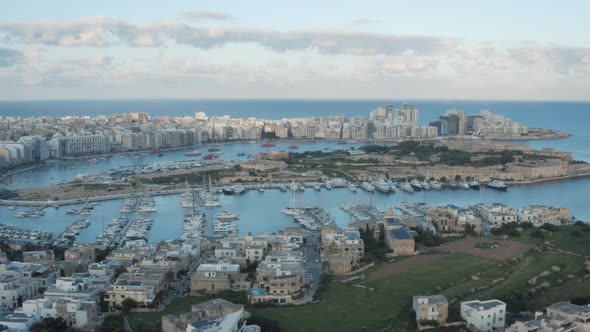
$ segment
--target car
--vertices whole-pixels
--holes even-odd
[[[317,263],[319,263],[319,259],[316,258],[315,261]]]

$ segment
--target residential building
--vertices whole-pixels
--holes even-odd
[[[48,299],[44,298],[42,299],[28,300],[24,302],[22,307],[17,311],[28,316],[34,316],[40,319],[49,317],[56,318],[60,317],[63,319],[71,326],[82,329],[98,322],[97,313],[97,301],[81,301],[68,298],[58,299]]]
[[[530,205],[527,207],[518,209],[518,218],[519,222],[531,222],[534,226],[539,227],[545,224],[562,225],[570,223],[571,218],[570,209],[565,207],[557,207],[538,205]]]
[[[405,256],[410,255],[414,255],[415,249],[415,241],[413,237],[406,228],[402,227],[394,227],[390,229],[386,229],[385,237],[388,247],[392,250],[395,255]]]
[[[38,320],[35,316],[27,315],[23,313],[15,313],[9,314],[0,317],[0,326],[5,326],[9,332],[29,332],[33,324]]]
[[[483,301],[475,300],[471,301],[461,302],[460,311],[461,317],[466,323],[468,329],[484,332],[499,330],[503,330],[505,326],[506,305],[504,302],[497,300],[493,300]]]
[[[553,318],[565,317],[571,321],[575,327],[575,331],[590,331],[590,308],[584,306],[580,306],[567,302],[558,302],[546,308],[546,313],[548,317]]]
[[[196,272],[191,275],[191,292],[196,293],[200,291],[213,293],[222,290],[228,290],[232,288],[233,282],[239,279],[240,268],[239,264],[235,264],[220,262],[213,264],[200,264]]]
[[[140,308],[148,307],[153,305],[156,295],[154,291],[154,286],[145,283],[141,281],[117,280],[114,285],[108,287],[105,292],[104,299],[108,304],[109,307],[120,307],[125,299],[131,299],[135,301]]]
[[[247,315],[242,305],[232,303],[222,299],[215,299],[202,303],[193,305],[190,312],[177,315],[167,315],[162,317],[162,332],[194,332],[198,331],[217,332],[260,332],[260,327],[253,325],[245,325],[245,318]]]
[[[448,301],[444,296],[440,295],[434,295],[430,296],[413,296],[413,304],[412,308],[416,315],[416,321],[419,323],[425,321],[435,321],[441,324],[445,324],[448,317]]]

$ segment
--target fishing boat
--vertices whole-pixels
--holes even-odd
[[[292,145],[291,146],[290,144],[289,149],[299,149],[299,146],[294,144]]]
[[[271,142],[267,142],[265,143],[264,143],[260,146],[263,147],[274,147],[277,145]]]
[[[208,151],[209,152],[217,152],[221,151],[221,148],[211,147],[213,148],[209,148]]]
[[[184,156],[189,157],[195,157],[203,155],[201,154],[203,153],[196,151],[192,151],[194,152],[188,152],[184,154]]]
[[[219,155],[215,154],[208,154],[203,157],[204,160],[209,160],[218,159],[219,157]]]

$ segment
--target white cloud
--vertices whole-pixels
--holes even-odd
[[[227,13],[219,12],[197,11],[192,11],[182,14],[186,19],[198,21],[209,20],[230,21],[236,18],[232,15]]]

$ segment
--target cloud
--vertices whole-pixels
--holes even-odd
[[[509,50],[508,55],[520,65],[529,66],[536,66],[534,65],[546,66],[560,74],[569,75],[581,73],[586,74],[590,72],[590,48],[578,47],[572,47],[553,45],[526,44]]]
[[[376,24],[380,24],[381,22],[381,20],[377,20],[365,18],[359,18],[361,19],[356,19],[352,21],[352,24],[359,25],[365,25]]]
[[[234,16],[230,14],[221,12],[194,11],[183,13],[183,17],[190,20],[201,21],[205,20],[209,20],[228,21],[235,20]]]
[[[13,66],[22,59],[23,55],[24,54],[20,51],[13,49],[0,47],[0,67],[9,67]]]
[[[387,34],[357,31],[335,30],[299,30],[283,31],[266,29],[198,27],[176,22],[162,22],[140,25],[135,25],[122,21],[105,18],[96,18],[76,21],[64,21],[60,20],[37,22],[10,22],[0,23],[0,37],[11,43],[56,45],[69,47],[78,46],[105,46],[120,43],[133,47],[160,47],[173,42],[203,49],[207,49],[232,43],[254,43],[278,52],[313,49],[326,54],[373,55],[380,54],[390,55],[403,54],[439,54],[451,51],[460,43],[460,39],[429,36],[422,36]]]
[[[404,74],[408,73],[415,74],[435,69],[439,63],[437,60],[427,57],[401,56],[403,57],[392,57],[376,59],[364,62],[363,64],[359,65],[358,69],[362,72],[379,75],[384,74]]]

